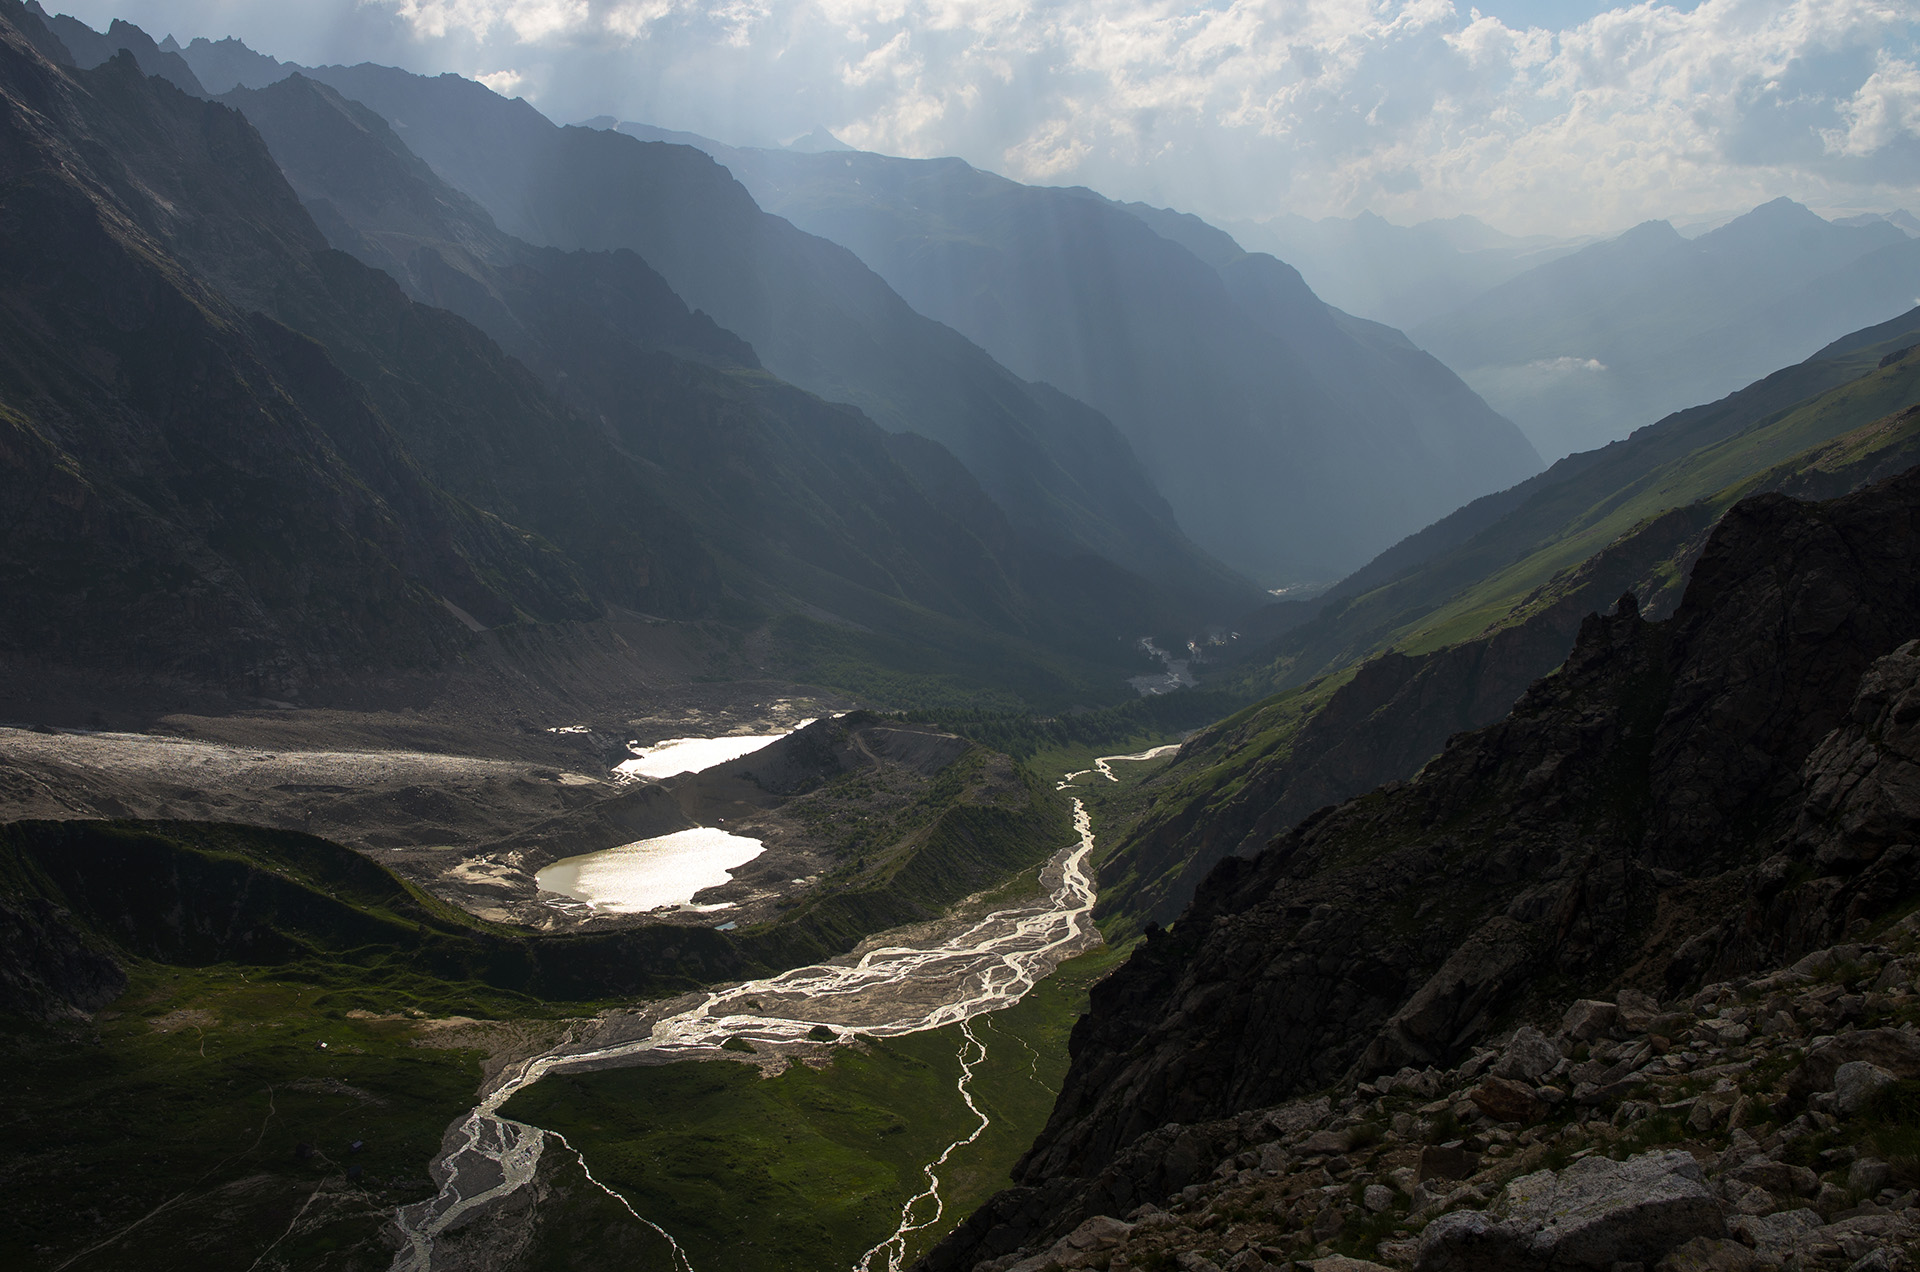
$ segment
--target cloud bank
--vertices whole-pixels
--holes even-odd
[[[1617,8],[1560,31],[1521,25],[1441,0],[1234,0],[1196,5],[1153,0],[318,0],[291,7],[276,0],[85,0],[75,12],[99,28],[115,15],[179,36],[236,34],[268,52],[298,60],[383,60],[482,77],[564,122],[606,113],[747,143],[783,140],[823,125],[858,147],[918,156],[954,154],[1021,180],[1079,185],[1226,218],[1377,212],[1398,221],[1468,212],[1513,230],[1601,232],[1651,217],[1700,216],[1744,208],[1783,193],[1827,209],[1920,203],[1920,0],[1705,0],[1689,10],[1652,2]]]

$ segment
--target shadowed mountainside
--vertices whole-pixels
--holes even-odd
[[[958,329],[1019,374],[1046,381],[1103,410],[1124,431],[1187,527],[1213,553],[1272,584],[1336,578],[1407,530],[1539,467],[1530,445],[1453,374],[1394,330],[1331,310],[1283,261],[1243,251],[1229,236],[1193,217],[1107,200],[1088,190],[1027,187],[953,159],[909,160],[868,153],[738,149],[701,141],[769,210],[852,250],[920,311]],[[634,136],[654,135],[640,124],[620,126]]]
[[[8,201],[18,226],[6,264],[8,505],[20,511],[1,550],[9,588],[7,647],[75,663],[183,675],[283,699],[382,667],[438,665],[472,647],[471,631],[519,623],[594,620],[607,606],[750,625],[793,609],[922,651],[910,674],[963,663],[969,676],[1029,676],[1029,690],[1083,694],[1088,662],[1129,662],[1116,637],[1166,614],[1145,584],[1095,557],[1065,558],[1016,533],[950,456],[740,365],[750,354],[657,285],[582,311],[537,279],[528,284],[546,345],[612,368],[600,392],[625,395],[622,416],[596,420],[562,400],[465,320],[408,299],[388,277],[329,247],[241,115],[144,76],[129,55],[88,70],[56,68],[20,32],[61,51],[27,11],[11,7],[2,87],[11,101]],[[651,277],[639,261],[559,260],[561,279],[624,270],[643,284]],[[711,366],[647,348],[659,335],[734,366]]]
[[[1047,386],[1023,382],[959,334],[920,315],[850,253],[762,211],[725,170],[697,150],[588,129],[556,127],[523,101],[508,101],[472,81],[366,66],[312,68],[303,72],[385,117],[408,148],[487,210],[501,229],[532,244],[571,250],[633,250],[662,275],[679,296],[749,342],[769,371],[821,396],[857,406],[886,428],[932,437],[959,458],[1020,531],[1059,551],[1094,551],[1158,583],[1178,586],[1217,601],[1244,598],[1246,584],[1190,543],[1122,436],[1097,412]]]

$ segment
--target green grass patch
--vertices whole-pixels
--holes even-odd
[[[594,1175],[675,1236],[699,1267],[795,1272],[847,1266],[895,1230],[902,1204],[925,1186],[924,1167],[977,1125],[957,1093],[965,1038],[955,1027],[839,1048],[822,1070],[796,1064],[772,1079],[743,1063],[715,1061],[561,1076],[518,1093],[504,1111],[509,1116],[560,1131],[584,1154]],[[1089,985],[1124,957],[1125,950],[1104,947],[1065,964],[1015,1006],[971,1023],[987,1057],[976,1065],[970,1091],[991,1124],[974,1144],[955,1153],[941,1170],[942,1221],[919,1233],[908,1254],[915,1257],[1010,1180],[1007,1172],[1044,1124],[1065,1071],[1067,1035],[1083,1010]],[[574,1231],[568,1240],[591,1243],[594,1234]],[[931,1219],[932,1206],[924,1204],[916,1218]]]
[[[232,965],[190,969],[135,965],[126,994],[89,1026],[13,1026],[1,1035],[0,1121],[7,1139],[6,1206],[0,1208],[0,1266],[54,1268],[84,1252],[75,1269],[245,1269],[270,1249],[274,1266],[297,1269],[384,1268],[392,1256],[381,1235],[396,1206],[433,1195],[426,1169],[448,1124],[472,1103],[481,1077],[478,1052],[418,1047],[414,1020],[353,1018],[334,990]],[[404,1018],[411,997],[382,1004]]]

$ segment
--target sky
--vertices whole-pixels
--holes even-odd
[[[856,147],[912,156],[954,155],[1025,182],[1084,186],[1228,221],[1373,212],[1399,223],[1468,213],[1513,233],[1600,234],[1658,217],[1683,222],[1734,213],[1783,194],[1830,213],[1920,206],[1920,0],[1706,0],[1613,6],[1594,0],[1485,0],[1484,9],[1438,0],[1053,0],[99,0],[53,4],[100,28],[123,16],[159,36],[237,35],[259,50],[296,62],[373,61],[477,77],[566,124],[605,114],[745,144],[776,144],[823,126]]]

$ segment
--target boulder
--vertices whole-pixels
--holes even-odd
[[[1548,1106],[1536,1095],[1531,1087],[1493,1075],[1470,1093],[1470,1098],[1479,1109],[1496,1122],[1532,1123],[1544,1116]]]
[[[1618,1022],[1622,1030],[1630,1034],[1645,1034],[1660,1014],[1660,1004],[1650,995],[1631,988],[1622,988],[1616,996]]]
[[[1102,1215],[1089,1218],[1042,1253],[1023,1259],[1009,1267],[1005,1272],[1037,1272],[1041,1269],[1062,1266],[1080,1267],[1086,1265],[1094,1254],[1118,1245],[1137,1225]]]
[[[1392,1207],[1394,1200],[1394,1193],[1392,1189],[1380,1184],[1370,1184],[1365,1187],[1362,1197],[1363,1204],[1368,1211],[1375,1213],[1384,1212]]]
[[[1801,1237],[1822,1228],[1824,1220],[1815,1210],[1803,1208],[1764,1216],[1740,1216],[1731,1221],[1729,1227],[1733,1236],[1752,1247],[1763,1260],[1780,1264],[1793,1252]]]
[[[1308,1155],[1335,1155],[1345,1153],[1351,1144],[1351,1139],[1347,1131],[1324,1130],[1316,1132],[1307,1138],[1300,1148],[1301,1153]]]
[[[1670,1150],[1650,1153],[1619,1162],[1596,1156],[1583,1159],[1560,1172],[1542,1171],[1512,1180],[1503,1196],[1503,1219],[1482,1212],[1458,1211],[1435,1220],[1423,1233],[1416,1267],[1419,1272],[1573,1272],[1590,1269],[1602,1272],[1621,1262],[1652,1263],[1694,1237],[1722,1237],[1727,1229],[1721,1206],[1704,1184],[1701,1169],[1689,1153]]]
[[[1108,1216],[1101,1215],[1087,1219],[1059,1242],[1055,1247],[1064,1246],[1075,1251],[1089,1251],[1116,1245],[1133,1231],[1134,1225]]]
[[[1758,1265],[1757,1257],[1752,1250],[1736,1241],[1720,1238],[1696,1237],[1672,1251],[1657,1264],[1656,1272],[1753,1272]]]
[[[1533,1083],[1557,1066],[1562,1057],[1559,1047],[1539,1031],[1529,1026],[1524,1026],[1519,1029],[1493,1066],[1492,1073],[1498,1077],[1508,1079],[1524,1079]]]
[[[1848,1168],[1847,1185],[1852,1192],[1870,1199],[1892,1183],[1892,1169],[1889,1163],[1871,1158],[1862,1158],[1853,1162]]]
[[[1470,1177],[1478,1168],[1480,1155],[1466,1151],[1459,1143],[1427,1146],[1421,1150],[1418,1168],[1418,1180],[1423,1181],[1434,1179],[1461,1180]]]
[[[1834,1108],[1841,1115],[1850,1116],[1861,1112],[1878,1092],[1899,1081],[1893,1073],[1868,1060],[1855,1060],[1839,1065],[1834,1074]]]
[[[1817,1174],[1810,1169],[1761,1157],[1741,1164],[1729,1172],[1734,1179],[1779,1196],[1810,1196],[1818,1190],[1819,1182]]]
[[[1599,1001],[1578,999],[1567,1009],[1562,1021],[1562,1032],[1578,1041],[1590,1042],[1610,1036],[1619,1023],[1619,1011],[1616,1005]]]
[[[1834,1037],[1816,1039],[1808,1048],[1806,1058],[1790,1078],[1790,1088],[1800,1093],[1832,1090],[1837,1069],[1853,1061],[1868,1061],[1901,1079],[1920,1078],[1920,1036],[1890,1028],[1851,1031]]]

